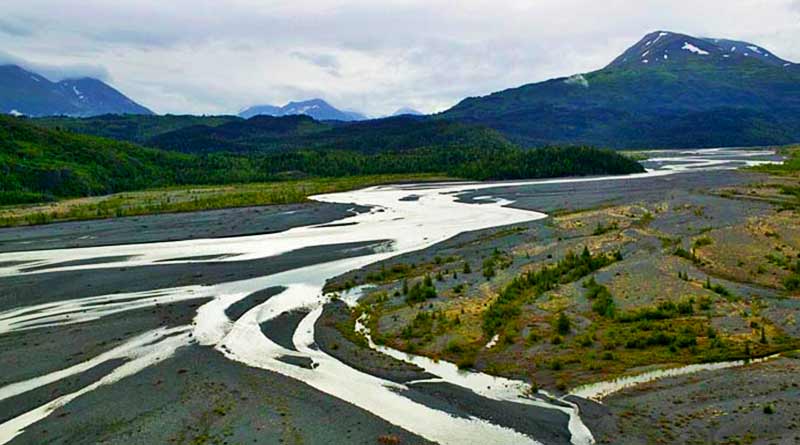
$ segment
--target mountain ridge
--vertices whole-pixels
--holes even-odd
[[[91,77],[72,78],[54,82],[34,72],[13,64],[0,65],[0,114],[23,115],[35,117],[61,115],[77,117],[86,117],[107,114],[136,114],[153,115],[152,110],[140,105],[103,81]]]
[[[728,145],[777,145],[793,143],[800,139],[800,65],[786,61],[760,46],[734,40],[701,38],[665,31],[648,34],[602,69],[507,89],[484,96],[467,98],[435,117],[483,125],[496,129],[515,143],[528,146],[553,144],[596,145],[614,148],[667,148],[716,147]],[[744,43],[747,53],[731,49]],[[687,116],[693,116],[694,127],[687,121]]]
[[[278,117],[294,115],[307,115],[317,120],[323,121],[327,120],[352,121],[365,120],[366,116],[357,112],[337,109],[322,99],[317,98],[313,99],[300,101],[291,101],[284,106],[264,105],[257,105],[249,107],[241,111],[238,116],[246,119],[260,115],[264,115]]]

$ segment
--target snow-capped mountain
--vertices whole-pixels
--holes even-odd
[[[724,39],[708,38],[698,38],[683,34],[664,31],[657,31],[647,35],[611,63],[607,68],[623,68],[628,69],[691,62],[712,63],[730,67],[740,63],[751,64],[764,64],[779,67],[789,67],[795,64],[780,58],[764,48],[748,42]]]
[[[38,116],[63,115],[85,117],[106,114],[154,114],[150,110],[136,103],[110,86],[99,80],[91,78],[69,79],[54,83],[40,75],[15,65],[2,65],[0,69],[0,113],[17,115]]]
[[[322,99],[311,99],[311,100],[296,102],[291,102],[281,107],[270,105],[259,105],[250,107],[239,113],[239,117],[248,118],[259,115],[277,116],[275,117],[294,115],[307,115],[317,120],[357,121],[367,119],[364,115],[357,112],[340,110],[332,106]]]
[[[481,124],[496,129],[520,145],[533,146],[553,144],[590,145],[620,148],[659,148],[706,147],[790,144],[800,140],[800,65],[783,59],[760,45],[728,39],[702,38],[666,31],[656,31],[645,36],[603,69],[521,86],[480,97],[468,98],[438,116],[463,122]]]

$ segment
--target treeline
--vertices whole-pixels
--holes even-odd
[[[482,180],[498,180],[610,174],[623,174],[640,172],[644,169],[636,162],[613,152],[584,147],[568,148],[549,147],[535,150],[526,150],[515,148],[496,149],[468,148],[451,149],[447,148],[423,148],[414,150],[383,152],[372,154],[341,150],[306,150],[255,156],[251,157],[258,170],[275,176],[292,172],[315,176],[337,176],[410,173],[440,173],[459,178]],[[213,159],[217,156],[209,156],[205,159]]]
[[[149,140],[159,135],[193,126],[200,126],[213,127],[242,120],[235,116],[205,116],[183,115],[125,115],[108,114],[97,116],[80,118],[61,116],[45,117],[33,119],[32,122],[39,126],[54,130],[67,130],[78,133],[137,143],[146,145]]]
[[[172,185],[224,184],[273,181],[310,177],[338,177],[363,175],[433,173],[475,180],[537,178],[573,175],[622,174],[644,171],[638,163],[613,152],[588,148],[546,148],[535,150],[524,150],[512,147],[447,146],[373,152],[324,149],[250,153],[242,154],[220,152],[204,154],[186,154],[147,148],[135,144],[38,127],[23,119],[1,116],[0,121],[0,204],[13,204],[43,201],[66,197],[88,196]]]

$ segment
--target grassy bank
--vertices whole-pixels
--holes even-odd
[[[0,207],[0,227],[8,227],[70,221],[181,212],[188,212],[236,207],[299,203],[307,201],[310,195],[338,192],[389,183],[447,180],[452,179],[442,175],[428,174],[404,174],[400,175],[381,175],[329,178],[319,178],[289,181],[212,186],[182,186],[121,193],[95,197],[68,199],[51,203]]]
[[[787,157],[787,158],[783,164],[775,164],[750,167],[753,170],[778,175],[791,175],[793,176],[800,175],[800,145],[792,145],[790,146],[782,147],[778,149],[778,153]]]

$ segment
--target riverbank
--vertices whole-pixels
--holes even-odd
[[[592,430],[598,443],[633,445],[659,443],[774,444],[792,444],[800,440],[800,388],[797,376],[800,371],[800,360],[795,353],[786,357],[729,369],[708,371],[656,380],[619,391],[603,399],[602,405],[580,400],[584,420]]]
[[[230,219],[236,221],[241,217],[237,209],[244,208],[244,213],[256,206],[283,206],[309,202],[308,197],[312,195],[347,191],[381,184],[454,180],[450,177],[433,174],[388,174],[384,175],[342,177],[336,178],[317,178],[276,182],[210,186],[186,186],[127,192],[95,197],[68,199],[50,203],[0,207],[0,227],[30,226],[59,222],[97,220],[136,216],[201,212],[212,210],[227,209],[234,213]],[[241,230],[228,232],[228,236],[252,234],[252,231]]]
[[[129,217],[111,218],[99,220],[65,222],[54,224],[0,228],[0,252],[77,248],[204,239],[259,235],[282,232],[293,227],[329,223],[369,209],[352,204],[310,203],[235,208],[186,213],[175,213]]]

